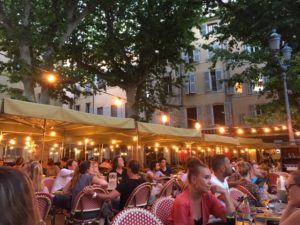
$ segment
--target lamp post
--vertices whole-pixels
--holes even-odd
[[[273,50],[275,56],[277,60],[281,70],[281,75],[283,80],[284,90],[285,106],[286,110],[287,122],[289,141],[289,144],[294,145],[296,145],[293,131],[291,115],[289,100],[288,94],[287,81],[287,73],[289,66],[289,62],[291,58],[292,48],[285,44],[281,50],[283,58],[283,60],[280,60],[279,55],[280,53],[281,35],[275,32],[277,31],[273,29],[269,39],[269,46],[271,50]]]

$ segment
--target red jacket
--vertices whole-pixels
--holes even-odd
[[[170,220],[171,220],[173,225],[194,225],[194,218],[191,201],[189,196],[189,192],[188,189],[177,196],[176,198],[173,206]],[[207,224],[208,222],[209,216],[211,213],[214,217],[219,218],[225,216],[226,212],[226,209],[218,199],[211,193],[212,192],[202,193],[201,200],[202,216],[203,224]]]

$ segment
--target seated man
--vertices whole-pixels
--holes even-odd
[[[72,159],[69,159],[67,162],[66,167],[67,165],[67,169],[65,168],[61,169],[57,176],[55,180],[52,188],[51,193],[54,193],[59,190],[62,190],[68,182],[72,179],[73,173],[75,169],[78,165],[77,161]]]
[[[122,180],[115,190],[114,190],[108,194],[98,194],[98,193],[94,196],[92,197],[97,197],[106,200],[112,200],[120,196],[119,210],[123,210],[127,200],[134,189],[141,184],[145,182],[138,174],[139,170],[139,163],[135,160],[131,160],[128,165],[127,170],[128,179],[122,179]]]

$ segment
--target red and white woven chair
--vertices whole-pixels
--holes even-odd
[[[147,208],[145,207],[147,207],[151,192],[152,185],[148,182],[146,182],[136,187],[130,195],[125,204],[124,208],[141,207]]]
[[[82,191],[72,200],[71,209],[71,213],[66,217],[65,224],[82,224],[80,225],[95,223],[99,224],[100,220],[104,220],[104,219],[101,214],[101,209],[104,201],[98,198],[92,198],[92,197],[91,193],[85,193]],[[94,192],[99,193],[107,193],[105,190],[98,186],[91,186]]]
[[[52,188],[54,184],[55,179],[50,177],[48,177],[43,180],[44,185],[48,188],[49,193],[51,193]]]
[[[245,195],[243,192],[236,188],[230,188],[229,191],[230,196],[233,200],[238,201],[245,197],[246,197],[246,193]]]
[[[157,197],[157,198],[164,197],[172,196],[173,194],[173,188],[175,184],[175,182],[176,182],[174,178],[171,179],[165,183],[160,193]]]
[[[52,198],[50,194],[41,192],[36,192],[35,195],[35,201],[38,208],[38,210],[40,214],[40,218],[45,221],[45,220],[48,215],[51,208],[52,202]]]
[[[169,220],[168,222],[168,218],[170,217],[172,209],[175,199],[171,197],[161,197],[154,202],[151,209],[151,212],[157,216],[162,222],[164,225],[168,225],[171,224]]]
[[[247,189],[244,187],[240,185],[237,185],[236,188],[242,192],[248,197],[256,201],[257,201],[256,197]]]
[[[163,224],[159,218],[148,210],[140,208],[128,208],[118,213],[114,218],[111,224],[109,225],[163,225]]]

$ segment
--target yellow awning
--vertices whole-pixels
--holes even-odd
[[[83,138],[90,138],[99,143],[109,143],[113,139],[125,144],[132,142],[132,137],[136,134],[135,123],[133,119],[129,118],[117,118],[99,115],[89,114],[50,105],[46,105],[9,99],[4,99],[1,106],[0,123],[0,132],[22,135],[41,136],[45,133],[44,141],[50,141],[54,139],[50,135],[52,131],[56,132],[55,139],[64,139],[66,143],[74,143]],[[40,140],[42,138],[36,138]]]
[[[3,114],[15,116],[27,117],[43,119],[58,121],[81,124],[98,126],[114,128],[131,129],[135,129],[135,123],[133,119],[129,118],[118,118],[106,116],[90,114],[76,111],[55,106],[34,103],[16,100],[10,99],[4,99],[1,111]]]
[[[250,146],[256,145],[260,145],[264,144],[263,140],[259,138],[247,138],[237,137],[238,142],[239,140],[239,145],[244,146],[245,146],[252,145]]]
[[[139,122],[137,122],[139,137],[139,143],[158,142],[172,143],[179,142],[200,142],[201,140],[201,132],[200,130],[192,129],[178,128],[164,125],[147,123]]]
[[[214,143],[229,145],[239,145],[239,143],[238,139],[237,139],[233,137],[224,136],[215,134],[205,134],[204,137],[204,141],[209,143],[216,144]]]

